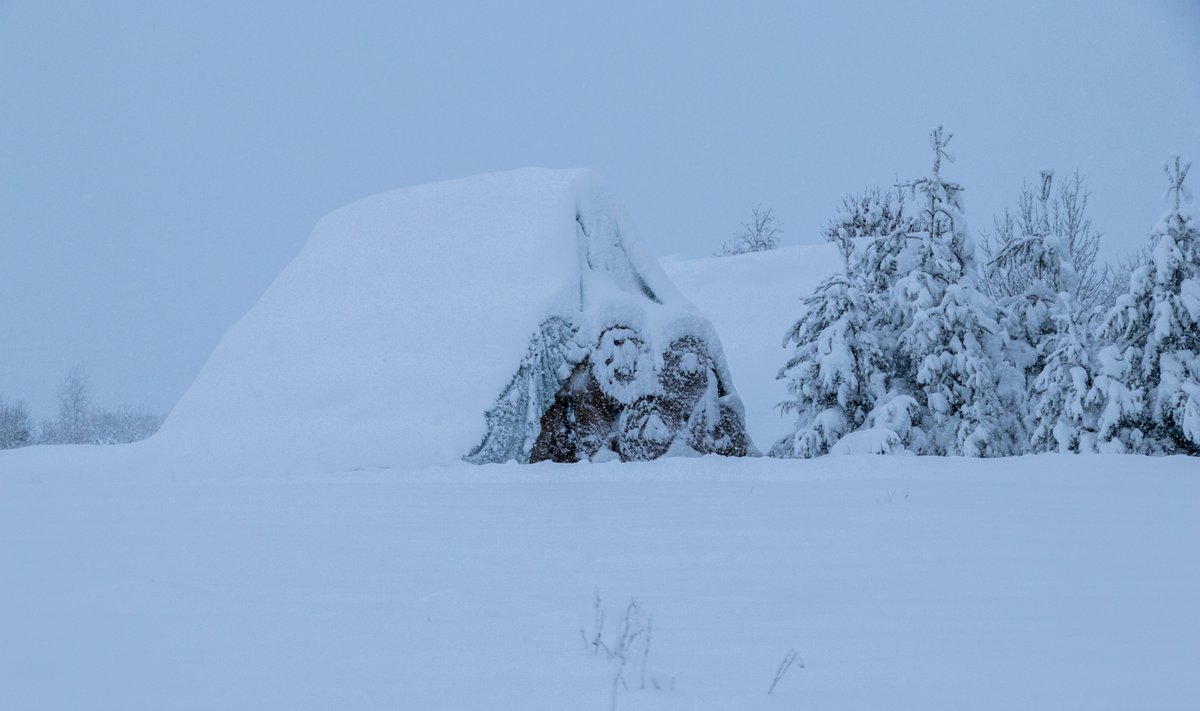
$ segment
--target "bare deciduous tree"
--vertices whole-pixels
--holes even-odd
[[[121,444],[139,441],[153,435],[162,423],[162,417],[139,408],[123,407],[112,410],[94,406],[92,401],[89,375],[85,369],[77,366],[71,369],[58,392],[58,409],[57,418],[43,423],[38,444]]]
[[[71,444],[88,443],[92,441],[93,422],[90,389],[90,378],[85,369],[79,365],[71,369],[58,392],[58,417],[54,425],[54,443]]]
[[[782,230],[777,219],[773,214],[772,208],[765,208],[760,204],[753,207],[751,220],[742,225],[742,229],[726,242],[716,256],[724,256],[772,250],[778,247]]]
[[[1053,283],[1046,285],[1056,292],[1067,290],[1076,304],[1086,311],[1094,311],[1104,302],[1109,278],[1107,272],[1096,264],[1100,234],[1093,229],[1091,219],[1086,215],[1090,194],[1078,172],[1060,184],[1057,191],[1051,191],[1052,172],[1044,171],[1037,187],[1028,183],[1022,186],[1015,213],[1006,210],[1003,217],[996,217],[994,231],[983,235],[982,248],[987,267],[981,273],[981,287],[993,298],[1001,299],[1018,295],[1026,291],[1033,283],[1046,279],[1048,275],[1037,260],[1027,258],[1024,246],[1051,235],[1056,237],[1067,254],[1073,273],[1073,283],[1068,290],[1063,284]]]

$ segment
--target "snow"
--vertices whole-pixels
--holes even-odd
[[[595,343],[610,325],[634,326],[641,330],[647,357],[658,354],[678,335],[695,334],[708,344],[729,407],[741,408],[717,338],[707,320],[679,294],[612,205],[598,179],[586,171],[526,169],[404,189],[367,198],[332,213],[318,224],[306,246],[246,315],[228,331],[191,387],[145,450],[177,471],[273,469],[316,472],[383,466],[399,461],[412,465],[455,463],[482,440],[485,412],[503,392],[544,319],[559,315],[580,323],[580,337]]]
[[[662,259],[663,269],[675,285],[712,323],[718,334],[746,412],[746,424],[755,443],[763,450],[794,429],[794,417],[782,417],[777,406],[789,397],[785,381],[776,379],[776,375],[789,357],[781,342],[805,308],[801,300],[812,293],[817,284],[840,268],[840,259],[833,245],[783,247],[770,251],[731,256],[686,260],[675,257]]]
[[[0,456],[1,590],[0,709],[306,709],[609,710],[612,665],[586,651],[579,631],[593,628],[593,591],[599,588],[611,635],[627,602],[634,597],[653,624],[645,690],[640,688],[640,663],[631,664],[615,707],[622,710],[819,709],[1189,709],[1200,696],[1200,575],[1192,561],[1200,560],[1200,486],[1194,459],[1061,455],[978,461],[927,457],[831,457],[806,461],[709,457],[626,464],[449,466],[331,474],[179,479],[151,471],[35,473],[67,451],[33,447],[17,462]],[[805,667],[791,669],[769,697],[766,692],[785,653],[794,647]]]
[[[716,259],[664,260],[664,271],[645,255],[586,173],[528,170],[378,195],[326,217],[296,260],[227,336],[159,436],[133,446],[33,446],[0,454],[0,709],[358,709],[750,711],[754,709],[1192,709],[1200,693],[1200,487],[1195,458],[1117,455],[1044,455],[984,460],[863,454],[901,448],[916,401],[899,395],[871,412],[867,426],[833,445],[843,456],[806,460],[705,456],[630,463],[470,465],[460,460],[482,434],[484,412],[502,392],[547,313],[584,312],[588,338],[608,337],[600,374],[622,388],[647,346],[601,327],[614,314],[660,343],[684,330],[724,346],[719,376],[739,385],[752,437],[766,447],[794,426],[775,407],[788,393],[776,374],[788,355],[780,343],[816,284],[839,267],[833,247],[799,247]],[[611,650],[630,600],[647,628],[616,685],[614,662],[586,646],[595,631],[597,591],[606,614],[601,637]],[[1112,419],[1135,397],[1103,373]],[[664,422],[652,412],[634,423],[650,442],[664,440]],[[1200,422],[1200,389],[1185,385],[1190,422]],[[1115,347],[1100,354],[1106,373],[1126,367]],[[681,351],[678,373],[695,376],[698,361]],[[791,649],[801,663],[774,679]]]
[[[901,437],[893,429],[878,426],[849,433],[839,439],[830,449],[830,455],[879,454],[902,454],[906,453]]]

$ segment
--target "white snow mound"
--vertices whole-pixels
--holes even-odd
[[[531,168],[415,187],[369,197],[333,212],[317,225],[307,244],[249,312],[225,334],[199,376],[146,447],[183,466],[244,470],[249,466],[318,471],[456,463],[482,440],[484,414],[509,382],[543,319],[554,314],[582,315],[583,331],[603,329],[607,319],[637,323],[659,347],[679,333],[700,334],[714,355],[716,373],[737,409],[741,408],[713,326],[675,289],[654,258],[645,253],[590,172]]]
[[[720,334],[725,356],[736,378],[737,388],[745,405],[746,423],[751,438],[760,446],[767,447],[794,429],[794,416],[781,416],[778,404],[789,397],[785,382],[775,377],[788,358],[788,352],[783,346],[784,335],[807,309],[803,301],[821,281],[841,268],[841,263],[833,244],[784,247],[764,252],[686,260],[670,257],[662,259],[664,270],[683,294],[703,312]]]

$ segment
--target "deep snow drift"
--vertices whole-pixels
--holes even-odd
[[[593,373],[607,407],[605,426],[633,431],[655,453],[670,447],[718,452],[743,428],[740,402],[716,333],[707,320],[673,287],[656,260],[642,249],[589,172],[526,169],[404,189],[371,197],[334,212],[320,222],[303,251],[224,338],[159,433],[144,447],[184,469],[270,467],[321,472],[391,465],[447,464],[473,453],[475,462],[528,458],[540,417],[574,368],[585,381]],[[674,368],[688,378],[696,370],[695,395],[676,418],[696,435],[675,447],[656,410],[657,372],[666,370],[664,352],[684,341],[692,347]],[[536,344],[560,338],[574,342],[549,344],[558,361],[533,350]],[[524,363],[552,360],[542,373],[529,372]],[[591,348],[591,367],[577,367]],[[529,419],[533,432],[518,430]]]

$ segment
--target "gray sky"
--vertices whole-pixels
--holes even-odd
[[[715,251],[758,202],[773,206],[785,229],[785,244],[812,243],[844,192],[918,175],[928,167],[928,129],[941,122],[954,132],[957,163],[946,172],[965,184],[970,225],[982,229],[1040,167],[1082,171],[1093,192],[1092,215],[1110,255],[1137,247],[1165,207],[1161,163],[1172,150],[1200,160],[1200,3],[1190,1],[941,3],[657,3],[460,3],[106,2],[0,0],[0,334],[0,395],[26,398],[40,416],[52,413],[55,387],[74,363],[89,367],[98,400],[168,410],[198,372],[218,339],[298,251],[316,220],[334,208],[374,192],[435,180],[528,165],[595,168],[607,177],[652,250],[698,257]]]

